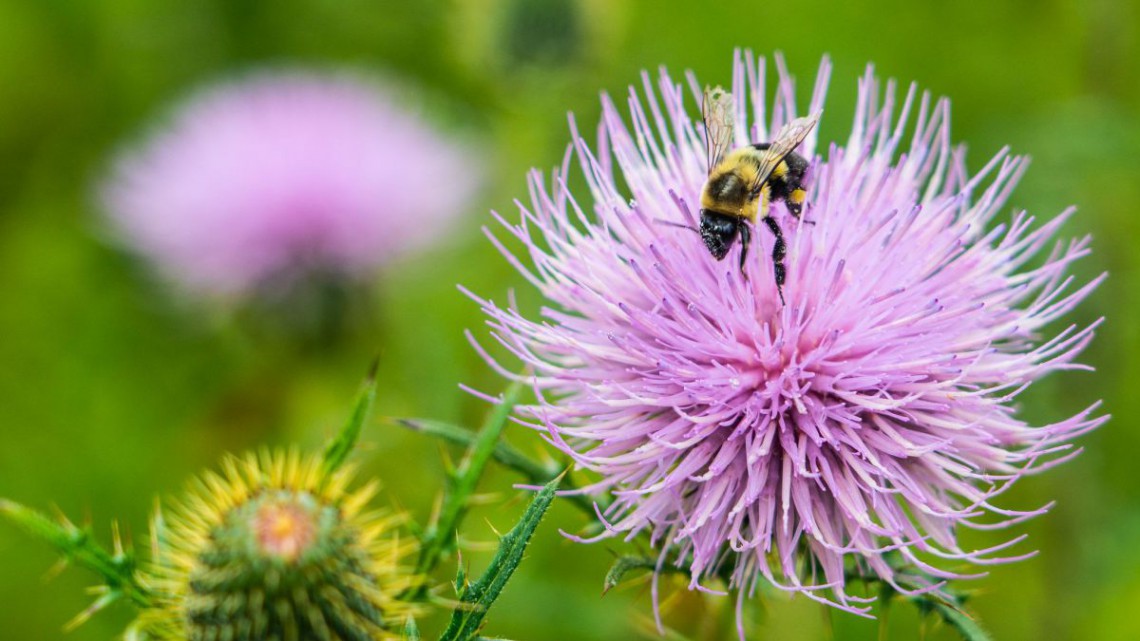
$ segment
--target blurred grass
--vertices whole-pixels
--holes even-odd
[[[1024,397],[1024,416],[1033,423],[1058,419],[1103,396],[1114,421],[1083,440],[1085,456],[1009,492],[1005,505],[1028,508],[1058,498],[1056,510],[1021,527],[1043,554],[978,581],[974,606],[998,640],[1139,638],[1140,486],[1133,455],[1140,447],[1140,394],[1140,277],[1134,244],[1140,230],[1140,94],[1137,2],[1000,0],[970,11],[955,3],[879,2],[870,9],[856,4],[723,2],[704,8],[675,0],[459,0],[412,3],[318,0],[172,2],[172,0],[0,2],[0,422],[0,495],[91,517],[105,536],[111,518],[120,516],[141,541],[153,496],[170,493],[225,451],[294,439],[313,446],[337,426],[372,355],[381,355],[379,413],[475,423],[486,407],[455,387],[460,381],[494,393],[503,385],[470,350],[461,332],[482,327],[476,308],[455,290],[456,281],[501,301],[520,281],[477,231],[493,208],[513,216],[512,198],[525,194],[525,170],[559,163],[568,138],[565,113],[573,110],[585,133],[594,130],[600,89],[622,97],[641,69],[694,69],[705,82],[728,82],[733,47],[784,51],[792,69],[806,84],[824,51],[836,62],[823,138],[845,137],[858,74],[873,60],[879,73],[952,97],[955,139],[970,141],[972,169],[1006,143],[1036,159],[1011,204],[1048,218],[1072,202],[1082,207],[1065,233],[1095,235],[1095,254],[1076,267],[1083,279],[1108,269],[1112,276],[1069,321],[1109,320],[1085,357],[1099,372],[1051,378]],[[253,65],[285,63],[371,67],[423,88],[428,109],[444,126],[481,144],[493,175],[487,190],[442,246],[391,269],[377,284],[373,318],[327,349],[297,349],[281,336],[181,305],[135,261],[110,246],[90,203],[90,186],[116,145],[147,130],[170,103],[200,83]],[[632,586],[598,598],[610,557],[604,546],[575,546],[555,534],[582,524],[577,512],[557,503],[520,572],[493,613],[490,630],[512,639],[576,641],[631,638],[648,609],[648,588]],[[86,604],[80,590],[90,577],[69,571],[45,587],[38,580],[54,561],[51,552],[0,526],[0,629],[6,639],[62,639],[61,625]],[[442,467],[438,445],[379,422],[366,433],[366,471],[383,475],[390,495],[422,519],[430,508]],[[805,599],[773,598],[764,609],[759,630],[769,639],[875,639],[879,624],[825,611]],[[510,526],[510,515],[485,507],[472,512],[465,535],[487,541]],[[66,636],[75,641],[112,638],[130,615],[119,609]],[[890,639],[914,639],[919,623],[913,609],[899,603],[889,617]],[[508,497],[513,476],[495,471],[483,485]],[[701,596],[677,603],[677,615],[706,612]],[[512,439],[527,451],[537,451],[536,438],[514,433]],[[487,555],[471,551],[464,557],[480,568]],[[523,306],[537,303],[525,286],[519,290]],[[970,538],[981,547],[1001,533]],[[927,639],[954,638],[943,629]]]

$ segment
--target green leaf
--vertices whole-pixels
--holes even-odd
[[[991,637],[975,618],[963,608],[964,596],[946,589],[945,594],[931,593],[909,596],[905,597],[914,604],[924,616],[932,612],[937,614],[943,621],[958,632],[965,641],[992,641]],[[917,583],[911,585],[901,576],[898,581],[900,585],[917,588],[921,584]],[[893,589],[888,592],[884,589],[883,594],[898,594]]]
[[[404,641],[421,641],[421,636],[418,627],[413,617],[409,616],[407,619],[404,630]]]
[[[890,585],[874,576],[866,576],[855,573],[848,573],[848,579],[862,580],[868,583],[880,583],[879,596],[883,608],[888,607],[890,600],[896,596],[900,596],[913,603],[923,616],[932,612],[937,614],[945,623],[957,631],[965,641],[992,641],[992,637],[988,633],[974,617],[965,610],[964,606],[966,595],[955,592],[948,587],[936,592],[912,595],[902,595]],[[933,579],[907,567],[897,560],[890,560],[897,573],[895,578],[896,584],[909,589],[917,590],[930,583]]]
[[[651,559],[643,557],[626,555],[618,557],[605,576],[603,587],[603,595],[607,593],[622,582],[629,571],[637,569],[652,570],[656,569],[656,562]]]
[[[351,414],[347,422],[338,434],[327,446],[324,453],[322,463],[322,470],[326,478],[341,467],[354,449],[375,401],[376,393],[376,374],[379,363],[378,359],[373,362],[362,389],[358,394]]]
[[[689,569],[672,565],[664,565],[658,570],[658,560],[650,558],[632,555],[624,555],[617,558],[606,575],[603,585],[603,596],[621,583],[629,572],[633,570],[641,570],[659,571],[660,573],[689,574]]]
[[[987,631],[982,628],[978,621],[971,616],[957,604],[953,604],[937,599],[927,599],[930,604],[946,623],[952,627],[967,641],[993,641]]]
[[[463,598],[467,590],[468,584],[468,579],[466,574],[466,570],[461,554],[460,556],[457,565],[456,577],[453,584],[455,595],[460,598]]]
[[[0,498],[0,514],[31,535],[49,544],[61,553],[67,561],[73,562],[99,575],[106,584],[106,589],[102,590],[100,598],[77,619],[80,623],[90,615],[122,597],[127,597],[138,607],[148,607],[151,603],[151,593],[139,582],[134,559],[124,548],[118,533],[118,528],[114,528],[114,552],[108,551],[96,542],[88,530],[79,528],[64,517],[54,520],[40,512],[9,500]]]
[[[981,626],[979,622],[964,609],[965,595],[959,594],[948,587],[938,592],[931,592],[906,597],[924,614],[934,612],[947,624],[958,632],[965,641],[993,641],[988,632]],[[923,581],[911,580],[907,578],[907,574],[913,574],[913,570],[896,576],[896,583],[909,589],[917,589],[933,580],[925,576]]]
[[[451,620],[439,641],[469,641],[476,638],[487,613],[521,562],[524,553],[535,531],[554,498],[560,479],[555,479],[546,485],[534,498],[518,523],[501,538],[499,547],[487,570],[474,582],[470,584],[461,601],[461,605],[453,613]]]
[[[551,465],[544,465],[531,459],[508,443],[499,440],[492,451],[492,458],[498,463],[523,475],[530,484],[543,485],[563,472],[562,467]],[[470,446],[476,441],[476,433],[457,425],[438,420],[414,418],[396,418],[395,422],[409,429],[432,436],[453,444]],[[592,497],[581,495],[572,495],[564,497],[570,502],[592,518],[596,516],[595,503],[604,509],[609,501],[604,497]],[[577,487],[567,479],[563,479],[562,487],[567,490],[573,490]]]
[[[521,473],[532,481],[545,483],[560,473],[561,469],[548,467],[532,460],[507,443],[499,441],[492,451],[492,457],[498,463]],[[439,420],[415,418],[395,418],[397,423],[409,429],[426,434],[457,445],[470,446],[475,441],[476,433],[457,425]]]
[[[426,575],[434,569],[443,555],[454,550],[456,532],[466,513],[470,500],[483,473],[499,442],[500,437],[522,392],[522,384],[514,383],[506,391],[501,402],[494,407],[477,435],[473,438],[467,451],[455,471],[445,491],[439,511],[425,530],[421,542],[421,548],[415,574]]]

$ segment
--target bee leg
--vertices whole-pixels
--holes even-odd
[[[786,256],[786,244],[781,230],[774,218],[769,215],[764,217],[762,220],[775,237],[775,241],[772,254],[775,279],[781,303],[785,303],[782,289],[786,278],[786,269],[783,261]]]
[[[740,257],[740,271],[747,279],[747,275],[745,271],[745,264],[746,258],[751,242],[751,230],[748,223],[743,223],[740,225],[741,243],[742,245]]]

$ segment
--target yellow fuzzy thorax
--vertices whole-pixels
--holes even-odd
[[[783,179],[789,173],[786,161],[780,161],[767,180],[754,195],[750,189],[756,182],[765,152],[749,146],[735,149],[724,157],[709,173],[709,177],[702,190],[700,200],[701,207],[721,214],[742,218],[755,223],[757,218],[767,215],[771,192],[769,182]]]

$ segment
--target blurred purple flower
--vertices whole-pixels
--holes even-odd
[[[119,158],[109,179],[100,187],[103,204],[127,241],[172,278],[193,290],[216,294],[242,294],[266,284],[310,272],[340,276],[362,276],[407,249],[436,238],[470,201],[478,173],[471,158],[417,115],[402,109],[382,87],[348,74],[323,75],[306,72],[265,72],[209,88],[180,106],[164,131]]]
[[[1070,326],[1048,339],[1042,331],[1079,303],[1102,279],[1075,288],[1065,270],[1088,252],[1089,240],[1052,241],[1071,210],[1039,226],[1022,211],[1007,222],[992,223],[1026,165],[1004,149],[973,177],[965,170],[964,149],[950,146],[949,103],[909,89],[900,107],[891,81],[883,91],[869,69],[861,82],[850,140],[818,158],[814,132],[800,150],[812,163],[806,224],[794,221],[781,203],[773,206],[788,238],[786,304],[781,306],[773,279],[770,236],[758,230],[743,279],[734,257],[715,262],[697,235],[661,221],[694,226],[706,168],[703,127],[690,117],[702,89],[691,74],[686,88],[662,72],[656,97],[649,74],[643,75],[644,99],[630,89],[631,132],[607,96],[595,154],[578,135],[548,189],[540,172],[531,173],[531,201],[517,226],[498,220],[521,245],[532,269],[489,233],[493,241],[550,303],[536,320],[478,297],[498,341],[533,370],[538,403],[522,409],[550,443],[601,478],[585,491],[613,493],[601,538],[650,534],[665,562],[691,569],[693,589],[708,577],[727,577],[741,600],[763,580],[858,613],[868,613],[866,600],[846,593],[850,573],[879,578],[906,593],[940,589],[945,579],[965,576],[938,567],[938,559],[984,564],[1015,559],[994,554],[1024,537],[988,550],[962,549],[957,538],[959,527],[994,529],[1047,511],[1010,511],[992,501],[1021,476],[1050,467],[1078,453],[1069,442],[1107,420],[1093,415],[1098,404],[1057,423],[1034,428],[1016,417],[1014,397],[1050,371],[1083,368],[1072,361],[1092,338],[1094,328]],[[780,59],[773,108],[766,113],[764,62],[745,55],[733,66],[738,145],[763,140],[797,113],[792,81]],[[566,187],[573,157],[581,167],[590,191],[584,204]],[[822,108],[831,66],[823,61],[808,112]],[[933,577],[899,583],[899,563]],[[902,145],[910,118],[915,118],[909,144]]]

